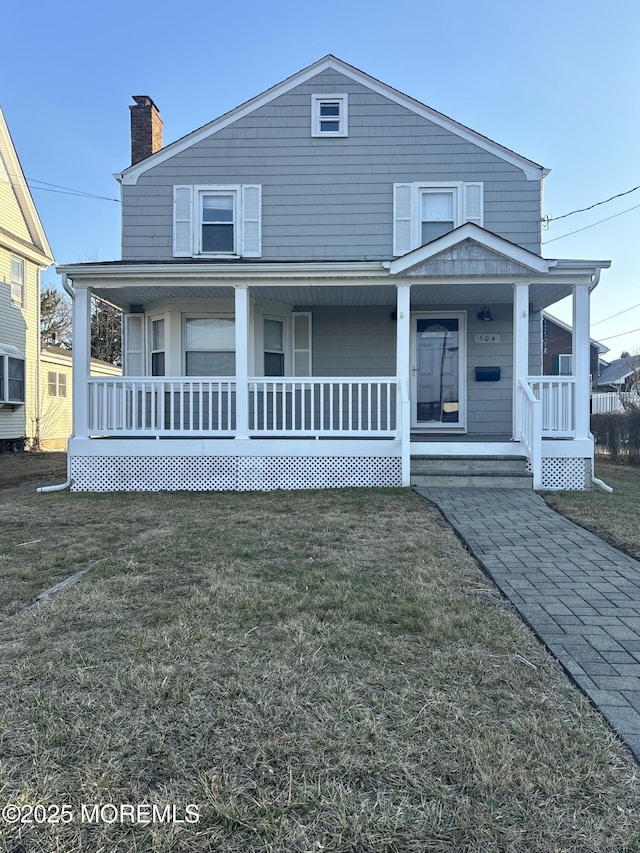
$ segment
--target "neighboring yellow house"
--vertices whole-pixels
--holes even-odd
[[[59,346],[44,346],[41,352],[40,367],[40,448],[46,451],[66,451],[68,439],[72,430],[72,351]],[[91,358],[90,366],[91,376],[110,377],[121,375],[121,367]]]
[[[22,439],[27,438],[27,447],[37,443],[38,427],[41,417],[40,407],[42,379],[39,359],[40,339],[40,272],[55,262],[36,209],[3,115],[0,109],[0,449],[21,446]]]

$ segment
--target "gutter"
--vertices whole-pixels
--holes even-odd
[[[73,482],[70,475],[70,461],[67,453],[67,478],[64,483],[55,485],[40,487],[36,489],[36,493],[47,493],[63,491],[70,488]],[[66,273],[62,275],[62,284],[64,289],[73,301],[75,297],[75,289],[69,284]]]

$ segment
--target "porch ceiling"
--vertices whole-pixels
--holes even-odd
[[[250,285],[251,297],[260,301],[279,303],[300,307],[345,306],[386,306],[392,308],[396,306],[396,289],[394,285],[352,284],[341,286],[321,284],[315,285],[303,284],[297,285],[286,282],[281,285]],[[225,285],[123,284],[122,286],[92,287],[92,293],[128,312],[132,305],[141,304],[147,308],[159,303],[184,301],[194,299],[234,299],[234,287]],[[468,305],[487,304],[510,304],[514,301],[512,283],[486,282],[475,282],[464,283],[458,281],[427,284],[411,284],[411,304],[417,306],[443,305],[464,307]],[[533,310],[541,310],[570,295],[572,291],[570,284],[533,282],[530,286],[530,300]]]

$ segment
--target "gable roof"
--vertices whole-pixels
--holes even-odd
[[[19,160],[7,124],[0,108],[0,165],[5,166],[1,174],[5,174],[13,191],[30,238],[30,242],[15,234],[0,220],[0,242],[12,250],[43,266],[49,266],[55,262],[47,239]]]
[[[455,263],[470,265],[467,274],[482,275],[510,274],[519,275],[525,273],[545,274],[555,265],[554,261],[545,259],[473,223],[466,223],[442,236],[392,261],[389,268],[391,275],[407,274],[412,275],[437,274],[436,269],[425,272],[424,266],[441,262],[450,265]],[[455,270],[441,272],[445,275],[465,274],[461,269]],[[505,264],[505,269],[498,270],[488,267],[496,263]],[[456,258],[452,254],[452,250],[456,250]],[[475,270],[470,269],[472,265],[476,266]]]
[[[620,384],[633,373],[640,369],[640,355],[634,356],[626,356],[613,361],[601,370],[598,380],[598,385],[616,385]]]
[[[528,180],[540,180],[550,171],[422,103],[329,54],[260,94],[180,139],[168,145],[149,157],[114,175],[121,184],[134,184],[143,173],[208,137],[328,69],[337,71],[345,76],[490,153],[521,169]]]
[[[543,318],[560,328],[572,335],[573,331],[572,326],[559,320],[559,319],[545,311],[543,311]],[[590,345],[595,347],[600,354],[609,352],[609,348],[605,345],[595,339],[590,338]]]

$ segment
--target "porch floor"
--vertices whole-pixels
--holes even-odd
[[[463,434],[459,433],[436,433],[420,430],[412,430],[410,437],[411,442],[470,443],[501,443],[513,441],[511,434],[475,434],[471,435],[467,433]]]

